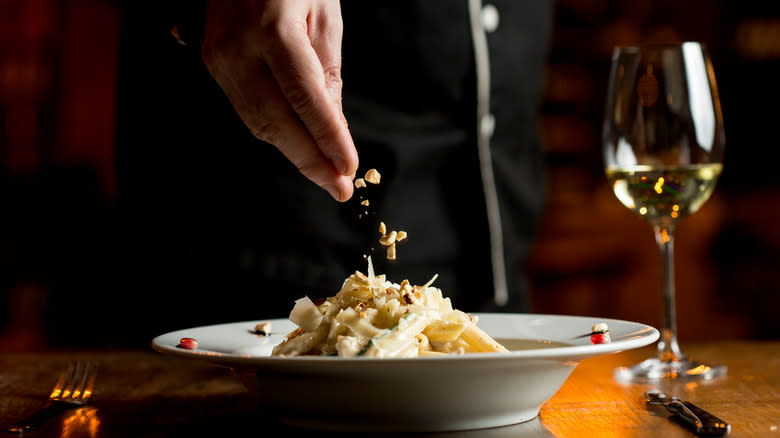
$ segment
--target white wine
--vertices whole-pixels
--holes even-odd
[[[616,196],[624,205],[637,213],[653,224],[667,226],[688,215],[695,213],[708,199],[713,191],[722,169],[722,163],[661,167],[642,165],[627,167],[608,166],[606,173]]]

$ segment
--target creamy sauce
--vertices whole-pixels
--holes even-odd
[[[513,351],[552,348],[568,347],[574,345],[568,343],[539,339],[496,339],[496,341],[500,343],[509,350]]]

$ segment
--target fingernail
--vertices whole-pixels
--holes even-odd
[[[346,174],[348,170],[346,161],[341,157],[336,156],[331,158],[332,163],[338,172],[343,175],[347,175]]]
[[[339,200],[340,193],[335,185],[327,184],[323,185],[322,188],[326,190],[334,199]]]

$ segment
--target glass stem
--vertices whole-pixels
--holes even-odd
[[[675,299],[674,268],[674,224],[655,225],[654,229],[656,241],[660,250],[662,278],[663,306],[663,314],[661,336],[657,346],[659,359],[665,362],[676,362],[685,359],[679,347],[677,340],[677,333]]]

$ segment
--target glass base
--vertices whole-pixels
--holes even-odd
[[[727,367],[722,365],[714,365],[704,364],[686,359],[680,359],[672,361],[664,361],[657,358],[650,358],[630,367],[620,367],[616,368],[614,374],[616,380],[628,382],[643,382],[673,380],[709,380],[727,375]]]

